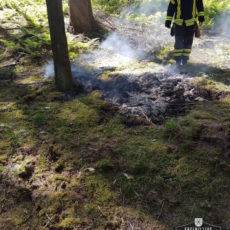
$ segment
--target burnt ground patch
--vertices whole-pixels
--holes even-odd
[[[170,117],[184,115],[194,104],[207,101],[213,101],[221,99],[228,94],[226,91],[218,91],[212,88],[207,88],[200,85],[196,84],[194,78],[199,70],[200,66],[190,66],[189,69],[179,69],[174,66],[156,65],[145,70],[146,67],[138,67],[133,70],[110,71],[103,69],[104,68],[90,72],[85,69],[80,71],[77,68],[73,70],[74,79],[81,84],[86,92],[90,92],[94,90],[98,90],[106,101],[113,106],[119,109],[122,114],[133,117],[143,117],[150,121],[157,123],[160,123]],[[103,77],[106,71],[107,77]],[[140,73],[136,73],[136,71],[141,71]]]

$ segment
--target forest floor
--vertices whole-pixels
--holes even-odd
[[[110,17],[109,24],[118,29],[114,37],[122,40],[122,44],[129,43],[146,54],[144,57],[133,52],[121,62],[117,61],[118,54],[121,59],[122,53],[113,50],[105,51],[105,43],[82,55],[73,64],[73,74],[76,80],[83,85],[83,92],[75,92],[71,94],[62,94],[55,89],[52,78],[45,79],[43,66],[50,56],[49,46],[44,35],[34,34],[33,28],[23,27],[28,30],[11,29],[15,19],[9,18],[4,23],[1,18],[0,39],[1,61],[0,70],[0,229],[6,230],[25,229],[61,229],[65,230],[74,229],[173,229],[177,226],[191,222],[196,217],[203,217],[206,222],[221,226],[225,229],[230,228],[230,128],[229,64],[230,56],[228,51],[229,41],[220,36],[204,35],[200,41],[196,39],[190,65],[185,69],[178,69],[174,67],[170,54],[172,40],[167,40],[168,30],[159,36],[157,42],[148,35],[145,43],[134,36],[133,24],[129,30],[119,27]],[[42,42],[37,53],[27,49],[34,49],[29,39]],[[156,96],[160,98],[160,107],[155,107]],[[19,41],[20,47],[15,51],[15,39]],[[77,43],[84,50],[83,39]],[[147,35],[152,28],[143,27]],[[159,47],[151,53],[148,47]],[[118,32],[128,35],[123,38]],[[165,105],[163,112],[158,109]],[[27,45],[21,42],[27,40]],[[137,99],[139,103],[133,104]],[[163,45],[159,48],[160,41]]]

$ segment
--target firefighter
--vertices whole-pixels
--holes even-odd
[[[180,64],[186,65],[188,61],[191,52],[194,34],[197,27],[197,15],[198,19],[200,25],[202,25],[204,21],[204,13],[203,0],[170,0],[167,12],[167,17],[164,25],[168,28],[171,28],[171,24],[174,17],[173,29],[175,36],[174,56],[175,62],[176,60],[177,65],[182,65]]]

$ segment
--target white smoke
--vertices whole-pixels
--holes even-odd
[[[116,32],[114,32],[110,34],[105,41],[102,42],[101,47],[101,48],[110,50],[111,51],[117,53],[121,55],[132,59],[135,58],[136,54],[135,55],[135,50],[131,48],[130,44],[129,43],[125,37],[123,37]]]
[[[116,32],[112,32],[107,38],[106,40],[102,42],[101,47],[103,49],[107,49],[115,53],[117,53],[128,58],[133,59],[137,57],[138,56],[138,52],[132,48],[129,42],[125,37],[121,35]]]
[[[44,78],[47,79],[55,76],[54,68],[54,64],[52,59],[50,62],[43,67],[44,71]]]
[[[143,13],[147,15],[153,15],[160,12],[164,12],[168,9],[167,8],[169,1],[167,0],[143,0],[138,6],[135,11],[139,14],[143,14]]]
[[[222,13],[220,16],[219,15],[216,19],[212,30],[213,32],[228,38],[230,39],[230,11]]]
[[[138,60],[142,58],[143,58],[144,53],[140,51],[132,46],[128,39],[122,34],[120,32],[114,31],[109,34],[106,39],[102,42],[98,48],[88,53],[83,54],[78,58],[75,61],[75,65],[80,66],[88,66],[89,68],[87,69],[105,69],[116,68],[121,67],[130,63]]]
[[[135,4],[133,4],[125,9],[121,14],[123,18],[127,16],[133,15],[137,17],[135,18],[142,17],[143,19],[143,16],[149,17],[148,19],[154,24],[160,24],[165,21],[166,13],[169,2],[168,0],[142,0]]]
[[[79,70],[79,74],[83,76],[89,75],[89,72],[94,72],[93,68],[94,69],[100,69],[115,68],[123,66],[128,64],[136,60],[142,56],[142,52],[138,51],[132,47],[126,37],[117,32],[111,32],[108,36],[101,44],[98,48],[88,53],[83,54],[78,58],[76,59],[75,64]],[[49,78],[54,77],[55,73],[54,72],[54,66],[53,61],[51,61],[44,66],[44,78]],[[77,74],[76,68],[72,65],[72,72],[74,69],[75,75]],[[84,66],[87,68],[82,68]],[[85,74],[82,73],[85,72]]]

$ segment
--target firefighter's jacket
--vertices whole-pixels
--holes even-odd
[[[166,22],[167,24],[171,24],[171,23],[174,17],[174,23],[179,26],[185,25],[186,26],[191,26],[195,24],[197,16],[199,21],[202,22],[204,21],[204,13],[203,0],[170,0],[170,2],[168,8]]]

